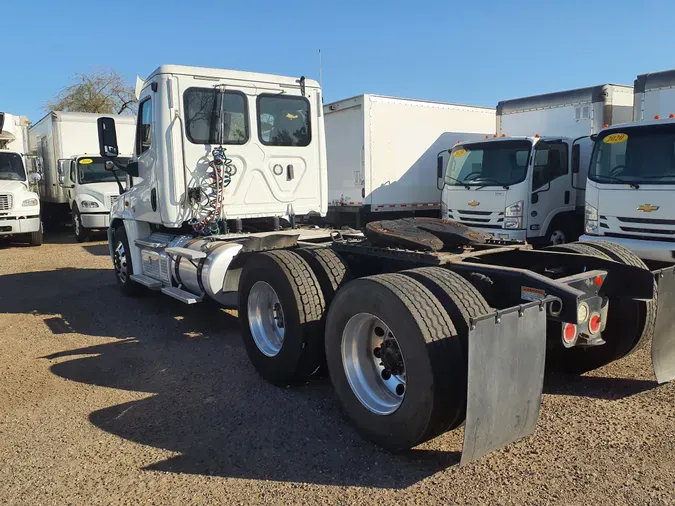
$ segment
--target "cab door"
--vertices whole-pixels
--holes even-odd
[[[539,141],[536,146],[531,168],[532,172],[531,184],[530,209],[528,220],[528,237],[545,237],[553,220],[558,213],[575,209],[569,174],[569,155],[570,147],[566,141]]]

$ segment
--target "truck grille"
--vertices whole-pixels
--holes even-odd
[[[643,218],[600,216],[599,225],[604,235],[608,237],[627,238],[642,240],[660,241],[675,242],[675,220],[667,219]]]
[[[4,211],[9,210],[11,209],[13,204],[12,195],[10,194],[0,194],[0,211]]]
[[[470,226],[491,229],[502,229],[503,217],[503,212],[478,211],[474,210],[466,210],[450,209],[449,212],[448,218]]]

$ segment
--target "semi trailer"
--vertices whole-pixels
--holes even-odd
[[[51,112],[29,128],[29,142],[31,153],[37,157],[41,171],[39,190],[44,221],[47,226],[60,224],[70,218],[76,239],[81,242],[87,239],[91,230],[107,228],[111,203],[119,197],[119,189],[113,177],[104,167],[104,160],[98,156],[97,123],[100,114],[73,112]],[[123,154],[131,155],[135,129],[135,119],[131,116],[116,116],[120,146]]]
[[[538,252],[522,241],[504,240],[455,222],[433,218],[371,221],[363,231],[326,229],[299,226],[301,216],[327,213],[327,169],[321,88],[311,79],[164,64],[139,84],[138,135],[131,163],[119,162],[115,118],[98,119],[100,155],[115,176],[127,179],[127,187],[112,209],[107,243],[120,291],[129,296],[151,289],[190,305],[209,299],[237,311],[244,345],[251,362],[262,377],[279,387],[304,382],[317,372],[326,369],[345,414],[364,438],[392,451],[410,448],[465,423],[463,464],[533,432],[538,418],[545,364],[580,373],[614,361],[651,342],[655,375],[660,383],[675,377],[673,317],[669,309],[675,289],[674,267],[650,272],[639,259],[619,246],[602,242],[566,244]]]
[[[637,76],[634,88],[634,121],[610,127],[600,132],[595,141],[595,148],[588,175],[585,209],[585,240],[606,239],[626,247],[641,258],[653,262],[672,262],[675,258],[675,203],[671,200],[675,186],[675,70]]]
[[[497,134],[477,142],[461,142],[446,152],[444,161],[439,157],[439,177],[447,164],[442,198],[443,216],[492,233],[501,238],[523,240],[539,245],[560,244],[574,241],[583,233],[586,177],[593,144],[589,136],[599,133],[603,126],[628,121],[632,115],[633,93],[630,86],[606,84],[592,87],[503,101],[497,105]]]
[[[40,215],[40,205],[38,196],[32,187],[37,183],[39,176],[36,172],[30,172],[31,161],[28,155],[28,119],[24,116],[17,116],[7,113],[0,113],[0,237],[12,237],[26,240],[31,246],[40,246],[43,241],[43,233]]]
[[[374,219],[388,219],[405,216],[439,216],[439,191],[436,184],[436,156],[438,152],[454,145],[457,141],[477,139],[495,132],[495,108],[469,106],[366,94],[324,105],[328,173],[328,215],[326,221],[335,226],[346,224],[358,227]]]

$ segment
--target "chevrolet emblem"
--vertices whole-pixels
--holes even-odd
[[[640,205],[637,209],[637,210],[645,212],[651,212],[656,211],[661,207],[659,206],[654,206],[650,204],[646,204],[644,205]]]
[[[469,202],[468,201],[468,205],[474,207],[478,206],[480,203],[474,200],[473,200]]]

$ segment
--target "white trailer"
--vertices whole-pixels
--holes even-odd
[[[448,149],[459,141],[475,139],[495,132],[495,108],[476,107],[366,94],[332,103],[324,106],[328,165],[328,192],[329,208],[328,221],[336,225],[349,220],[358,227],[365,221],[405,215],[438,216],[440,197],[437,186],[436,157],[439,152]]]
[[[24,116],[17,116],[6,113],[0,113],[0,237],[5,236],[23,237],[33,246],[41,245],[43,241],[43,235],[40,217],[40,207],[37,193],[31,190],[31,184],[35,184],[39,176],[35,173],[29,173],[31,164],[28,155],[28,119]]]
[[[39,190],[45,224],[57,224],[70,215],[77,241],[85,241],[91,229],[108,228],[111,203],[119,197],[119,188],[112,174],[104,169],[104,160],[99,155],[97,120],[105,115],[74,112],[51,112],[29,128],[29,148],[37,158],[42,175]],[[121,154],[128,156],[132,154],[135,132],[135,117],[120,115],[116,117]]]
[[[503,101],[497,105],[497,135],[479,142],[461,143],[453,149],[449,158],[443,193],[443,216],[490,232],[501,238],[523,240],[540,244],[558,244],[577,239],[583,230],[584,196],[588,163],[592,149],[591,136],[601,131],[603,125],[626,121],[632,114],[633,94],[630,86],[606,84],[592,87]]]
[[[675,190],[675,70],[639,75],[635,81],[634,122],[613,126],[602,131],[597,137],[589,171],[586,193],[586,215],[584,239],[591,240],[606,239],[624,246],[645,260],[671,262],[675,257],[675,203],[672,197]]]

